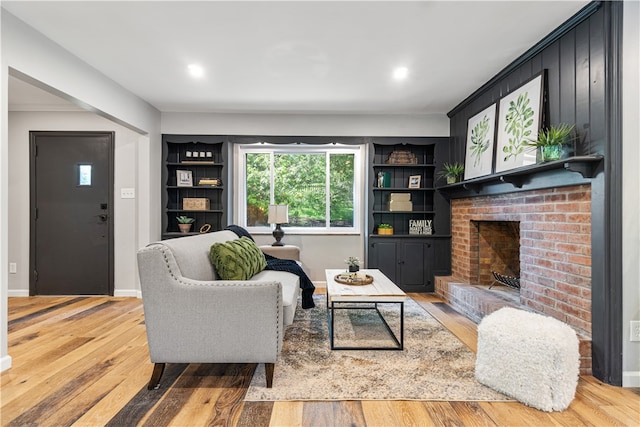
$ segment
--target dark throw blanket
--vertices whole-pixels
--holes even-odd
[[[315,304],[313,300],[313,294],[316,288],[298,263],[293,260],[280,259],[267,254],[265,254],[267,265],[266,270],[281,271],[288,272],[297,275],[300,279],[300,287],[302,290],[302,299],[301,304],[303,309],[307,309],[315,307]],[[252,240],[255,241],[249,232],[241,226],[235,225],[229,225],[226,229],[231,231],[240,237],[246,236]]]

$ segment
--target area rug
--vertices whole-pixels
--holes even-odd
[[[413,300],[405,302],[405,329],[404,350],[330,350],[326,301],[324,295],[317,295],[313,297],[317,307],[307,310],[298,309],[293,324],[286,329],[282,351],[276,363],[272,389],[265,388],[264,364],[259,364],[245,397],[246,401],[345,400],[437,400],[460,401],[505,401],[510,399],[477,382],[474,377],[475,355],[461,342]],[[335,345],[381,346],[393,345],[389,334],[374,310],[342,310],[335,316]],[[396,331],[399,326],[399,305],[383,305],[381,309],[390,327]]]

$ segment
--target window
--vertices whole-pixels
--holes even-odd
[[[360,177],[361,147],[334,144],[324,145],[307,145],[303,144],[287,145],[254,144],[238,146],[240,175],[238,201],[239,223],[244,225],[250,232],[270,231],[272,226],[268,222],[268,204],[288,205],[289,223],[285,225],[288,232],[302,231],[306,233],[347,232],[358,232],[360,228],[358,221],[360,209],[361,192]]]

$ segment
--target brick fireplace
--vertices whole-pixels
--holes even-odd
[[[456,309],[469,314],[472,320],[479,321],[481,317],[505,305],[515,306],[559,319],[574,328],[581,339],[581,372],[589,375],[591,364],[591,190],[589,185],[572,186],[488,196],[455,199],[451,201],[452,223],[452,276],[436,279],[436,292]],[[491,268],[506,274],[520,277],[520,291],[514,302],[501,297],[500,286],[487,290]],[[519,268],[506,265],[513,262],[513,252],[518,252]],[[483,301],[484,293],[489,302]]]

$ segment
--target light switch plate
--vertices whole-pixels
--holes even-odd
[[[121,188],[121,198],[124,199],[134,199],[135,197],[135,188]]]
[[[640,341],[640,321],[630,321],[630,341]]]

